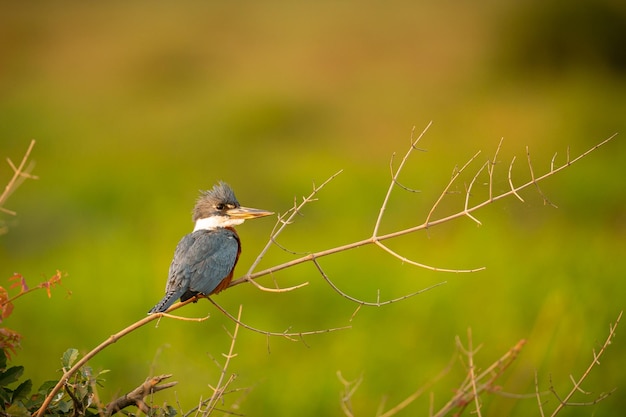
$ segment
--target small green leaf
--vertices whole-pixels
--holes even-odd
[[[10,407],[6,409],[6,415],[8,415],[14,417],[27,417],[31,416],[31,414],[22,403],[15,403],[10,406]]]
[[[4,408],[3,404],[7,404],[10,403],[11,391],[11,390],[0,387],[0,401],[3,403],[0,403],[0,405],[3,409]]]
[[[0,369],[3,370],[6,368],[7,364],[7,357],[5,352],[4,349],[1,349],[0,352]]]
[[[30,394],[32,387],[32,381],[29,379],[21,383],[13,392],[12,398],[12,402],[14,403],[18,400],[20,400],[26,398]]]
[[[51,380],[43,383],[38,390],[38,394],[39,392],[45,396],[54,388],[58,381]]]
[[[23,366],[14,366],[0,373],[0,387],[5,386],[17,381],[21,376],[23,374],[24,368]]]
[[[68,413],[72,408],[72,403],[68,401],[59,401],[56,406],[55,408],[62,413]]]
[[[69,369],[71,368],[78,357],[78,350],[74,348],[70,348],[63,353],[62,360],[62,365],[64,369]]]

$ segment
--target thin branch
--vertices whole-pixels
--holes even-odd
[[[522,348],[525,343],[525,339],[520,341],[495,362],[482,372],[477,375],[470,370],[466,379],[456,391],[456,394],[433,416],[438,417],[446,415],[455,408],[465,409],[470,402],[485,391],[490,392],[495,389],[494,383],[514,361],[520,353]],[[469,357],[475,352],[464,348],[457,337],[457,343],[461,352],[463,351],[472,365],[474,360]]]
[[[525,202],[523,198],[517,193],[517,190],[512,181],[512,170],[516,157],[514,156],[509,166],[508,175],[508,179],[511,191],[521,202]],[[493,201],[493,198],[490,199]]]
[[[2,207],[8,198],[19,186],[25,179],[38,179],[38,177],[29,173],[32,168],[32,163],[28,168],[26,165],[36,141],[32,139],[19,165],[17,166],[7,157],[7,162],[13,171],[13,175],[5,187],[4,190],[0,196],[0,211],[8,214],[15,215],[14,211]]]
[[[531,180],[534,184],[539,194],[543,199],[545,205],[549,205],[555,208],[559,208],[549,200],[545,195],[539,186],[536,180],[535,179],[534,171],[532,166],[529,148],[527,145],[526,149],[527,159],[529,169],[531,176]],[[552,173],[552,168],[551,171]]]
[[[331,287],[336,292],[343,297],[355,303],[359,304],[359,308],[364,305],[366,306],[379,307],[407,299],[425,292],[439,286],[446,284],[446,282],[441,282],[415,292],[396,298],[384,301],[377,300],[376,302],[369,302],[358,299],[349,295],[338,288],[322,269],[320,264],[314,258],[313,262],[324,279]],[[358,309],[352,316],[351,320],[355,316],[358,311]]]
[[[430,221],[431,218],[434,212],[438,207],[443,199],[449,192],[450,189],[455,182],[459,177],[464,170],[480,155],[481,151],[479,151],[471,157],[460,169],[455,169],[452,176],[450,180],[442,192],[439,197],[433,205],[425,220],[424,225],[428,226],[435,223]],[[467,215],[468,211],[466,210],[460,214]]]
[[[458,355],[455,353],[445,368],[434,378],[428,381],[428,383],[418,389],[412,394],[390,409],[386,412],[378,415],[378,417],[391,417],[393,416],[407,407],[417,399],[422,396],[424,392],[440,380],[449,373],[455,363],[458,359]],[[431,391],[429,416],[433,416],[433,394]]]
[[[466,215],[480,226],[482,223],[476,218],[468,212],[469,200],[471,195],[471,191],[478,177],[482,172],[485,168],[489,169],[489,161],[487,161],[479,168],[467,187],[464,208],[464,212]],[[492,197],[490,194],[489,201]]]
[[[550,389],[559,401],[558,405],[551,415],[553,417],[557,415],[565,406],[580,405],[586,405],[590,403],[571,403],[570,400],[575,393],[579,391],[585,392],[580,387],[581,385],[591,372],[595,366],[599,364],[598,360],[603,355],[615,336],[616,330],[622,317],[623,311],[621,311],[618,316],[614,324],[609,325],[609,334],[598,353],[593,352],[593,358],[591,362],[579,379],[573,381],[573,387],[563,399],[560,398],[552,384]],[[614,390],[610,392],[602,394],[591,403],[594,404],[609,396]]]
[[[541,400],[541,394],[539,390],[538,375],[536,370],[535,369],[534,375],[535,391],[535,395],[537,400],[537,404],[540,412],[540,417],[545,417],[544,411],[543,408],[543,404]]]
[[[249,278],[269,249],[275,243],[276,239],[286,227],[292,223],[296,215],[299,215],[303,207],[307,204],[316,200],[315,197],[319,191],[340,174],[344,171],[342,169],[331,176],[318,187],[313,184],[313,190],[307,197],[303,197],[302,201],[299,205],[294,202],[294,206],[283,215],[279,215],[276,223],[268,241],[248,270],[248,271],[241,280],[244,281],[253,281]],[[276,292],[276,289],[272,289],[264,287],[257,283],[254,284],[258,287],[257,288],[270,292]],[[288,291],[300,288],[309,283],[305,283],[286,289],[282,289],[282,291]]]
[[[344,391],[341,396],[341,401],[340,403],[342,410],[347,417],[354,417],[351,401],[354,394],[362,382],[364,377],[360,376],[356,381],[347,381],[342,375],[341,371],[337,371],[337,376],[339,380],[344,387]]]
[[[493,160],[489,163],[488,167],[489,181],[489,200],[493,200],[493,176],[497,162],[497,157],[500,151],[504,138],[501,138],[499,143],[494,154]]]
[[[392,178],[383,202],[380,207],[379,214],[375,223],[374,229],[372,235],[372,239],[376,239],[378,236],[378,231],[392,191],[394,187],[397,183],[397,180],[404,166],[412,152],[417,149],[416,145],[422,138],[428,130],[432,124],[431,120],[415,140],[413,138],[413,131],[411,137],[411,145],[409,149],[401,161],[397,169],[394,173],[392,168]]]
[[[481,408],[480,397],[478,387],[477,388],[476,371],[474,361],[474,356],[478,349],[474,351],[472,337],[471,328],[468,328],[467,334],[468,342],[468,348],[466,352],[468,359],[469,373],[469,377],[471,384],[472,391],[476,408],[476,415],[482,417]]]
[[[243,306],[240,304],[234,331],[231,337],[231,342],[228,354],[224,355],[225,359],[224,365],[222,368],[216,387],[211,387],[213,390],[213,394],[207,402],[208,408],[203,412],[203,416],[208,416],[215,408],[219,399],[222,398],[227,388],[234,379],[234,375],[231,376],[225,384],[224,381],[231,359],[235,357],[234,349],[239,329]]]
[[[435,267],[420,263],[409,259],[399,254],[392,250],[381,242],[377,241],[376,240],[375,244],[393,256],[397,258],[403,262],[429,270],[437,272],[462,273],[469,273],[481,271],[486,269],[486,267],[482,267],[471,269],[450,269]]]
[[[513,185],[511,178],[511,166],[509,171],[510,190],[494,196],[454,214],[436,219],[431,219],[434,211],[448,191],[452,184],[458,177],[459,173],[463,171],[480,153],[475,154],[460,170],[456,170],[450,182],[432,208],[425,221],[421,224],[390,233],[357,241],[306,255],[301,257],[254,273],[249,273],[239,279],[233,280],[229,286],[235,286],[254,279],[303,263],[326,256],[386,240],[409,234],[463,217],[497,201],[511,196],[515,196],[522,201],[519,192],[550,177],[572,165],[615,138],[615,134],[584,152],[575,158],[567,160],[566,164],[553,169],[546,173],[517,186]]]
[[[230,319],[242,327],[252,331],[258,333],[268,336],[283,337],[292,341],[303,340],[303,336],[327,333],[335,331],[344,330],[351,328],[351,326],[346,326],[342,327],[300,332],[289,332],[289,330],[282,332],[271,332],[255,328],[241,321],[218,304],[210,297],[202,297],[208,299],[214,306]]]

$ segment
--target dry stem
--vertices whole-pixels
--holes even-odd
[[[15,165],[10,158],[7,158],[7,162],[13,171],[13,175],[7,184],[4,190],[0,196],[0,211],[12,215],[16,215],[15,211],[5,208],[4,205],[9,197],[21,184],[26,179],[38,179],[38,177],[29,173],[33,166],[32,164],[27,167],[27,162],[30,155],[35,144],[35,140],[32,139],[19,165]],[[0,229],[0,233],[5,230]]]
[[[460,270],[431,267],[403,257],[385,246],[380,242],[419,231],[463,217],[468,217],[474,221],[480,223],[472,214],[490,204],[510,196],[514,196],[523,201],[519,193],[532,186],[538,187],[538,183],[552,176],[577,162],[613,139],[616,133],[573,159],[570,159],[568,150],[566,163],[556,168],[553,160],[548,172],[539,176],[535,175],[528,152],[528,162],[531,172],[531,179],[520,185],[513,185],[512,170],[515,158],[510,163],[508,173],[509,190],[495,195],[490,190],[489,197],[480,202],[471,204],[467,193],[464,209],[451,215],[433,219],[435,212],[446,195],[461,173],[467,169],[477,158],[480,152],[471,157],[460,169],[455,169],[452,178],[432,207],[424,222],[421,224],[394,232],[379,235],[378,230],[390,195],[393,188],[398,185],[397,179],[402,168],[414,149],[418,149],[416,145],[430,125],[424,130],[411,144],[397,171],[393,174],[390,186],[384,199],[371,237],[317,252],[311,253],[293,260],[256,272],[252,268],[243,276],[231,282],[230,286],[235,286],[279,271],[296,265],[345,251],[371,244],[375,244],[403,262],[437,271],[454,272],[473,272],[485,269],[482,267]],[[309,197],[300,205],[294,208],[287,221],[279,217],[280,231],[291,222],[303,205],[311,201],[313,196],[322,188],[317,186]],[[494,161],[501,147],[501,141],[489,165],[482,164],[479,170],[483,170],[487,167],[489,175],[489,190],[493,187]],[[322,185],[325,185],[338,174],[334,174]],[[277,235],[274,231],[270,240],[275,241]],[[264,255],[269,247],[265,247],[262,253]],[[545,202],[549,202],[539,190]],[[255,261],[254,266],[259,264]]]
[[[595,366],[600,364],[599,360],[611,343],[615,335],[617,327],[622,317],[623,310],[618,316],[614,324],[609,325],[609,334],[597,354],[594,348],[593,353],[593,359],[587,368],[577,380],[570,376],[573,386],[564,398],[561,399],[553,385],[550,386],[550,390],[559,401],[558,405],[551,415],[551,417],[555,416],[566,406],[592,405],[602,400],[611,395],[614,390],[609,392],[600,394],[597,398],[590,402],[582,403],[573,403],[569,401],[576,392],[581,392],[588,395],[589,393],[582,390],[581,385],[588,376]],[[540,402],[539,405],[543,416],[543,410]]]

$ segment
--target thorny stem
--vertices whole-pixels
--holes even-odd
[[[202,415],[205,416],[209,415],[213,410],[217,404],[218,400],[222,397],[226,389],[232,381],[230,377],[226,384],[223,384],[231,359],[235,357],[234,350],[235,344],[239,330],[242,311],[243,306],[240,304],[234,331],[231,337],[231,342],[228,354],[225,355],[225,361],[217,384],[215,388],[212,388],[214,393],[209,400],[208,406]]]
[[[550,171],[538,177],[534,175],[529,181],[517,186],[513,184],[511,176],[511,167],[515,159],[511,163],[509,167],[509,178],[510,190],[495,196],[491,196],[485,200],[454,214],[431,220],[433,213],[453,183],[467,166],[476,159],[480,152],[474,155],[461,169],[456,171],[452,179],[432,208],[425,221],[421,224],[394,232],[368,238],[314,253],[253,273],[249,272],[241,278],[232,281],[229,286],[235,286],[254,279],[312,260],[371,244],[378,244],[378,242],[395,238],[422,230],[466,216],[488,205],[513,195],[522,201],[519,192],[550,177],[572,165],[615,138],[616,133],[573,159],[568,158],[565,164],[556,168],[552,167]],[[464,271],[471,272],[485,268],[477,268]],[[413,148],[413,142],[409,154]]]
[[[394,187],[397,183],[398,178],[404,166],[407,161],[413,150],[417,149],[416,145],[422,138],[428,130],[432,124],[432,121],[428,123],[428,124],[415,140],[413,140],[413,132],[411,138],[411,145],[409,149],[401,161],[395,173],[394,173],[392,169],[392,179],[380,209],[374,228],[372,235],[372,239],[376,239],[378,235],[378,230],[382,221],[389,199]]]
[[[564,406],[574,405],[568,402],[574,394],[581,389],[580,386],[590,373],[595,366],[600,364],[599,360],[613,340],[618,325],[623,315],[623,311],[621,311],[614,324],[609,326],[609,334],[599,351],[596,353],[594,348],[593,355],[593,359],[585,371],[578,380],[573,381],[573,387],[565,397],[561,399],[552,385],[550,389],[551,391],[559,401],[559,404],[551,415],[553,417],[557,415]],[[604,393],[598,398],[601,399],[606,398],[610,393]]]
[[[278,221],[273,230],[268,241],[255,260],[250,267],[247,274],[241,280],[246,280],[251,282],[259,288],[266,291],[275,292],[284,292],[299,288],[309,283],[304,283],[293,287],[280,289],[272,289],[263,287],[255,281],[249,278],[266,253],[273,244],[277,244],[276,239],[287,226],[293,223],[295,217],[300,214],[303,207],[307,204],[315,200],[316,194],[325,186],[336,177],[344,171],[340,170],[330,177],[319,186],[313,185],[313,190],[309,196],[302,198],[302,202],[298,205],[294,200],[294,206],[285,213],[278,216]]]
[[[282,337],[292,341],[301,340],[303,341],[305,336],[317,334],[327,333],[335,331],[348,329],[352,326],[346,326],[342,327],[300,332],[290,332],[288,329],[283,332],[271,332],[255,328],[243,322],[236,318],[221,306],[215,302],[212,298],[206,297],[213,305],[230,319],[240,326],[257,333],[263,334],[268,337],[268,351],[269,349],[269,336]]]
[[[4,208],[3,205],[11,194],[20,184],[24,179],[37,179],[39,178],[27,172],[26,164],[35,144],[35,140],[32,139],[19,165],[16,167],[11,159],[7,158],[7,162],[13,171],[13,175],[7,184],[4,190],[0,196],[0,211],[13,215],[17,214],[14,211]]]
[[[474,397],[481,394],[482,392],[494,389],[494,383],[513,362],[519,354],[526,340],[521,340],[495,362],[482,372],[477,373],[471,369],[466,379],[458,389],[456,393],[433,417],[440,417],[446,415],[455,408],[459,408],[464,409]],[[473,356],[476,350],[472,350],[470,342],[469,349],[465,349],[457,337],[457,344],[459,348],[468,358],[469,363],[473,365]],[[467,335],[471,338],[471,332]]]
[[[379,307],[396,302],[401,301],[414,296],[421,294],[434,288],[441,285],[445,285],[445,282],[441,282],[415,292],[396,298],[384,301],[380,301],[378,298],[376,302],[369,302],[358,299],[349,295],[341,290],[331,281],[327,275],[323,270],[318,262],[314,258],[313,262],[324,279],[331,287],[336,292],[345,298],[362,306],[364,305],[367,306]]]

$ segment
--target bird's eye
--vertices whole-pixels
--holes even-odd
[[[224,210],[226,206],[222,203],[219,203],[215,205],[216,209],[222,211],[220,210]]]

